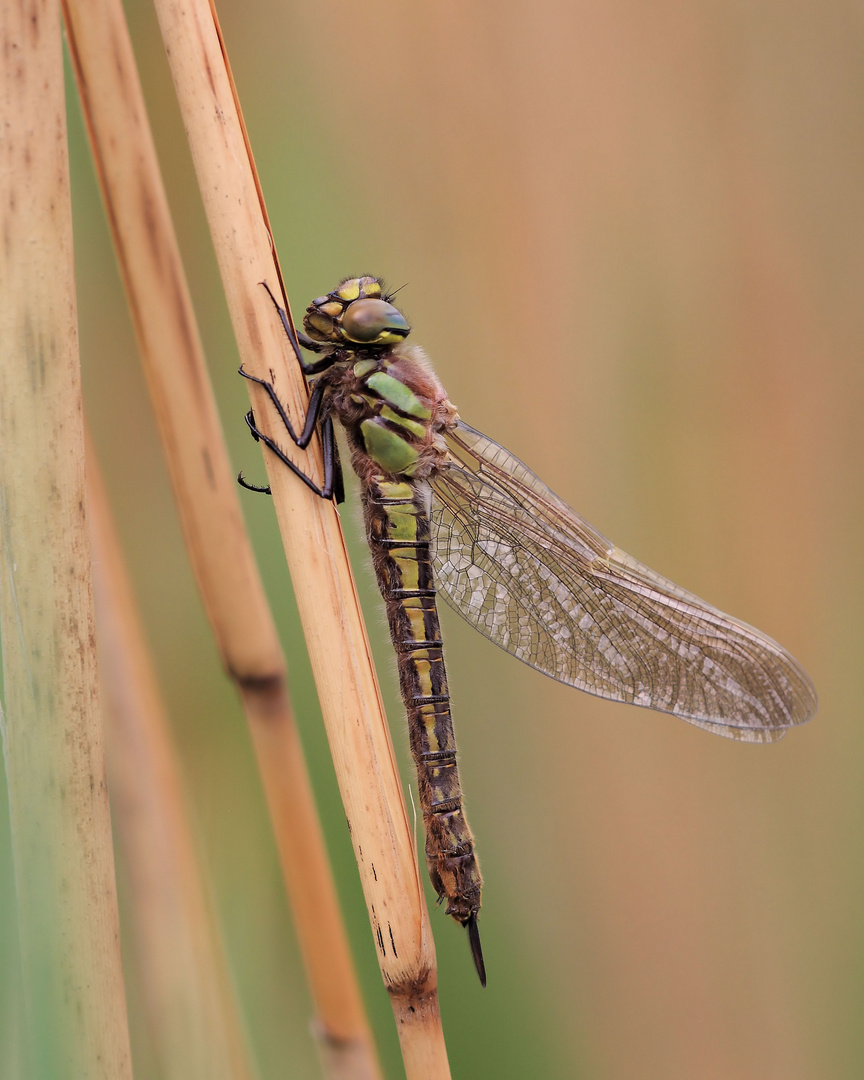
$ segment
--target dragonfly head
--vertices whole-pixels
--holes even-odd
[[[369,348],[391,346],[403,340],[410,332],[410,327],[401,312],[384,298],[382,283],[376,278],[368,276],[344,280],[337,289],[314,300],[309,306],[304,317],[304,330],[313,340],[333,345],[352,344]]]

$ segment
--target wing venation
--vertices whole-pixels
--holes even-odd
[[[791,726],[808,720],[816,708],[815,690],[805,672],[789,653],[763,633],[707,604],[618,549],[562,501],[519,460],[490,439],[461,422],[447,435],[450,463],[429,479],[433,490],[434,566],[437,586],[447,602],[470,623],[506,651],[553,678],[599,696],[672,713],[715,733],[748,741],[775,741]]]

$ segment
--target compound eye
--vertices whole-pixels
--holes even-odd
[[[342,316],[340,325],[344,337],[348,340],[359,344],[376,345],[391,344],[403,340],[411,330],[403,316],[393,305],[382,300],[369,298],[364,298],[351,303]]]

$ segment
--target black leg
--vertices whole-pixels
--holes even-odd
[[[315,386],[310,395],[303,430],[298,437],[283,405],[279,399],[271,382],[246,373],[242,366],[237,370],[243,377],[260,385],[264,388],[277,411],[281,420],[292,440],[300,449],[304,449],[309,445],[321,412],[324,392],[324,387],[320,384]]]
[[[333,426],[332,417],[328,415],[323,419],[319,430],[322,444],[325,478],[325,489],[327,485],[327,478],[329,475],[331,494],[338,506],[345,502],[344,481],[341,463]]]
[[[332,418],[322,414],[325,388],[321,383],[313,388],[310,395],[302,432],[297,434],[271,382],[246,373],[241,365],[239,372],[243,377],[263,387],[293,442],[302,450],[308,446],[317,427],[321,436],[324,468],[324,484],[320,487],[286,456],[276,443],[257,428],[252,410],[247,413],[245,419],[254,438],[261,441],[312,490],[322,498],[332,498],[335,492],[337,503],[344,501],[344,488],[343,477],[333,430]],[[299,345],[319,353],[323,346],[304,335],[294,334],[285,309],[280,305],[266,282],[261,282],[277,311],[304,375],[310,376],[326,369],[333,362],[330,354],[310,364],[304,363]],[[245,489],[270,494],[270,487],[249,484],[240,473],[237,480]]]
[[[239,472],[237,478],[237,483],[245,489],[253,492],[271,495],[271,490],[269,485],[263,486],[252,484],[245,480],[242,472]]]
[[[317,495],[325,499],[333,498],[334,485],[335,441],[331,417],[325,416],[321,422],[321,434],[324,464],[324,483],[320,487],[296,465],[290,460],[276,443],[256,427],[253,413],[250,409],[245,418],[254,438],[262,442],[296,475]],[[247,489],[261,491],[270,491],[250,484],[238,477],[239,482]]]
[[[314,341],[304,333],[295,333],[288,319],[287,312],[278,302],[266,282],[261,282],[278,313],[285,332],[291,344],[303,373],[308,376],[316,374],[330,366],[331,362],[329,354],[321,359],[310,363],[305,363],[299,346],[316,353],[321,352],[324,347],[322,343]]]
[[[334,437],[332,438],[333,462],[334,490],[334,497],[337,505],[343,504],[345,500],[344,480],[338,445]]]
[[[286,310],[280,305],[266,282],[262,281],[260,284],[265,288],[278,313],[287,337],[302,368],[304,365],[300,348],[300,343],[297,336],[294,331],[288,318]]]

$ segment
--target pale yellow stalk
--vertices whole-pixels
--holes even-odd
[[[0,247],[0,618],[6,710],[2,741],[8,782],[22,960],[25,1032],[22,1075],[37,1080],[59,1077],[132,1080],[98,686],[89,540],[85,510],[84,455],[59,4],[24,2],[3,5],[0,17],[2,108],[0,167],[3,243]]]
[[[315,1031],[327,1076],[371,1080],[381,1075],[358,988],[289,699],[284,659],[242,520],[236,486],[220,426],[160,175],[120,0],[67,0],[65,11],[68,36],[98,176],[100,180],[192,564],[226,669],[238,686],[250,726],[316,1010]]]
[[[409,1078],[440,1078],[450,1076],[438,1007],[434,952],[412,836],[358,602],[335,506],[318,498],[270,457],[265,459],[338,780],[358,862],[383,978],[391,997]],[[279,279],[268,225],[214,15],[206,3],[157,0],[157,10],[198,176],[241,356],[250,371],[266,378],[273,371],[277,390],[293,417],[302,417],[307,388],[260,282],[266,280],[278,291]],[[263,394],[253,394],[260,423],[270,430],[271,417]],[[317,452],[297,455],[309,472],[321,476]]]
[[[122,849],[129,896],[129,915],[147,1020],[147,1032],[163,1080],[205,1077],[209,1080],[250,1080],[253,1074],[225,967],[222,947],[202,885],[167,718],[92,443],[87,441],[87,495],[93,549],[100,664],[105,702],[108,769],[114,827]]]

